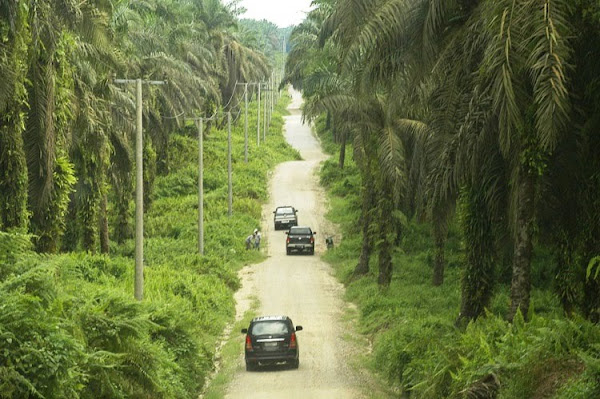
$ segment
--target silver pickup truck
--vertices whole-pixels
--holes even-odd
[[[274,212],[274,226],[275,230],[290,228],[290,227],[298,225],[297,211],[298,210],[291,206],[278,206]]]
[[[307,251],[310,255],[314,254],[315,241],[314,240],[315,231],[312,231],[310,227],[301,227],[295,226],[290,228],[288,232],[286,232],[287,236],[286,243],[286,252],[289,256],[293,251],[302,252]]]

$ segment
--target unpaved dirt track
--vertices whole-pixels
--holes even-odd
[[[300,367],[296,370],[283,367],[274,367],[254,372],[246,372],[243,357],[239,358],[236,372],[226,392],[225,398],[258,398],[265,399],[296,398],[309,399],[364,398],[360,388],[361,378],[348,363],[354,356],[355,349],[345,338],[345,325],[342,317],[348,305],[342,300],[343,288],[332,275],[331,267],[320,260],[319,255],[326,250],[324,240],[331,227],[324,217],[325,210],[324,195],[318,184],[317,169],[325,157],[309,126],[301,123],[300,105],[301,99],[299,92],[292,92],[293,101],[289,108],[291,113],[285,120],[285,132],[287,141],[301,153],[303,160],[283,163],[276,168],[270,183],[270,202],[263,208],[262,233],[269,259],[261,264],[248,266],[241,271],[242,287],[236,294],[238,320],[247,310],[253,296],[260,301],[258,315],[282,314],[290,316],[296,325],[302,325],[305,329],[297,334],[300,348]],[[272,212],[278,205],[292,205],[298,209],[299,225],[309,225],[317,232],[315,255],[285,255],[285,231],[273,231]],[[239,333],[239,343],[243,345],[243,335]]]

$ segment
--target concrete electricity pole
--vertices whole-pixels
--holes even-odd
[[[263,122],[263,142],[266,142],[266,131],[267,125],[266,127],[267,121],[267,109],[268,89],[268,83],[265,83],[265,91],[266,89],[264,105]]]
[[[257,146],[260,146],[260,125],[261,101],[261,83],[259,82],[257,83],[258,87],[258,94],[257,98],[258,102],[257,113]]]
[[[198,130],[198,139],[199,161],[198,198],[198,229],[199,233],[198,238],[198,250],[200,255],[204,255],[204,241],[203,204],[204,200],[203,185],[203,118],[199,118],[197,122]]]
[[[267,104],[265,104],[267,107],[267,119],[266,117],[267,133],[271,127],[271,102],[273,99],[273,88],[271,82],[271,78],[270,76],[267,84],[269,85],[269,90],[267,96]]]
[[[245,138],[245,163],[248,163],[248,83],[245,83],[244,102],[245,100],[245,122],[244,126]]]
[[[140,302],[143,298],[144,277],[143,252],[143,177],[143,118],[142,95],[142,84],[161,85],[165,84],[165,81],[153,81],[138,79],[115,79],[113,83],[122,84],[136,84],[136,118],[137,122],[136,137],[136,205],[135,252],[135,268],[134,291],[134,297]]]
[[[198,183],[198,252],[200,255],[204,255],[204,206],[203,208],[204,201],[203,178],[203,134],[204,120],[209,120],[213,118],[205,118],[200,117],[196,118],[185,118],[194,121],[198,130],[198,168],[199,172]]]
[[[273,111],[274,111],[274,107],[275,101],[274,103],[275,89],[275,72],[273,71],[271,75],[271,88],[272,90],[270,98],[271,98],[271,107],[269,119],[269,123],[270,123]]]
[[[232,203],[233,199],[232,180],[232,148],[231,125],[231,112],[227,112],[228,124],[228,216],[231,217],[232,215]]]

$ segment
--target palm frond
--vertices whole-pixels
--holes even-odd
[[[503,153],[507,155],[512,151],[514,143],[516,132],[523,130],[524,126],[523,114],[520,105],[524,103],[525,83],[520,79],[521,69],[524,64],[522,58],[522,26],[518,26],[517,16],[521,9],[514,9],[518,6],[511,0],[503,0],[494,3],[487,9],[490,22],[488,28],[490,36],[488,47],[484,55],[483,63],[484,73],[488,78],[489,89],[493,96],[493,106],[499,118],[500,145]]]
[[[556,0],[545,0],[542,9],[537,5],[533,5],[530,11],[528,20],[532,23],[531,36],[526,39],[533,44],[527,63],[531,71],[534,102],[536,106],[536,128],[541,145],[548,150],[554,150],[558,142],[560,134],[566,126],[570,112],[570,105],[567,76],[569,70],[570,48],[568,41],[571,34],[571,28],[567,21],[567,14],[571,6],[571,2]]]

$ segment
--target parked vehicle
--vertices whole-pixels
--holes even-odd
[[[252,319],[248,327],[241,330],[242,333],[246,334],[245,345],[245,355],[246,371],[254,371],[258,366],[282,363],[290,364],[292,368],[299,368],[299,354],[298,341],[295,333],[304,329],[299,325],[294,327],[291,319],[286,316],[263,316]]]
[[[291,206],[280,206],[275,209],[274,214],[274,226],[275,230],[284,229],[288,229],[293,226],[298,226],[297,210]]]
[[[288,232],[286,232],[287,236],[286,241],[286,252],[288,256],[294,251],[298,252],[302,252],[307,251],[310,255],[314,254],[315,241],[313,236],[318,233],[312,231],[310,227],[302,227],[296,226],[290,228]]]

